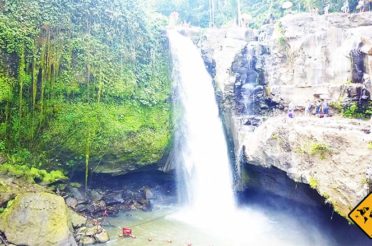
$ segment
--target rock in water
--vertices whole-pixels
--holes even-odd
[[[68,216],[68,210],[62,197],[52,194],[40,192],[42,193],[26,193],[18,195],[10,208],[6,209],[0,217],[0,231],[3,231],[9,242],[18,245],[27,245],[31,246],[35,245],[52,246],[58,245],[65,246],[73,246],[77,245],[69,228],[70,223]]]
[[[153,193],[149,188],[145,188],[143,191],[144,199],[149,200],[154,198],[154,194]]]

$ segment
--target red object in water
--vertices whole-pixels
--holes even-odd
[[[132,229],[124,227],[123,229],[122,227],[122,232],[124,237],[132,237],[133,236],[132,233]]]

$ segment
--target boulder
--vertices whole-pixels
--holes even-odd
[[[93,191],[90,191],[90,195],[91,199],[95,202],[97,202],[101,200],[102,200],[103,196],[104,195],[100,192],[95,190],[91,190]]]
[[[104,197],[104,202],[105,200],[106,205],[111,205],[120,204],[124,202],[124,198],[123,200],[122,195],[120,192],[113,192],[109,194]]]
[[[84,216],[80,215],[74,211],[70,209],[68,209],[69,219],[69,220],[74,228],[79,228],[85,225],[87,221],[87,220]]]
[[[152,189],[146,188],[143,190],[144,199],[149,200],[154,198],[154,195],[152,191],[150,190]]]
[[[93,227],[86,228],[85,233],[84,231],[85,235],[86,236],[93,236],[102,232],[103,228],[99,226],[91,226]]]
[[[53,246],[51,245],[72,246],[77,245],[70,230],[71,224],[69,220],[68,210],[63,198],[56,195],[43,192],[36,193],[26,193],[18,195],[15,199],[11,207],[5,210],[0,217],[0,231],[4,232],[6,237],[9,242],[18,245],[27,245],[31,246],[36,245]]]
[[[110,239],[108,233],[105,231],[103,231],[99,233],[94,236],[97,242],[100,243],[105,243],[109,241]]]
[[[76,199],[72,197],[68,197],[66,200],[66,202],[67,206],[68,206],[74,209],[77,207],[78,203],[77,199]]]
[[[95,239],[91,237],[86,236],[85,238],[84,236],[80,242],[82,245],[92,245],[96,243]]]
[[[70,194],[71,192],[72,197],[73,197],[79,201],[80,202],[82,202],[86,200],[85,195],[82,194],[84,193],[81,193],[79,189],[74,187],[70,187],[69,190]]]

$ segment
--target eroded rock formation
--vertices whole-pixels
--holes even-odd
[[[345,14],[337,13],[326,15],[317,15],[305,13],[296,15],[288,15],[275,23],[267,25],[257,31],[231,28],[208,30],[198,37],[195,31],[192,35],[195,41],[215,64],[215,79],[218,92],[222,95],[220,102],[225,123],[234,142],[235,156],[251,164],[260,165],[267,167],[274,166],[286,172],[292,179],[309,184],[334,205],[335,210],[344,216],[369,192],[371,181],[368,167],[372,166],[371,157],[372,151],[369,146],[371,142],[371,121],[361,121],[344,119],[340,116],[324,119],[312,117],[297,117],[304,109],[308,100],[313,101],[314,97],[328,100],[330,104],[346,107],[354,103],[361,107],[368,107],[371,99],[372,57],[372,11],[358,14]],[[297,112],[296,119],[290,121],[283,116],[290,102]],[[334,109],[333,114],[338,114]]]

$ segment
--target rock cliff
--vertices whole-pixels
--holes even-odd
[[[371,121],[346,119],[339,115],[336,109],[332,110],[333,117],[322,119],[311,116],[301,116],[308,100],[326,100],[336,108],[349,107],[353,104],[367,108],[371,106],[372,50],[372,11],[353,15],[337,13],[325,15],[306,14],[288,15],[283,18],[265,26],[260,30],[250,30],[233,28],[215,29],[190,33],[194,40],[201,47],[207,68],[215,79],[224,120],[234,144],[235,155],[240,162],[268,167],[273,166],[285,171],[289,177],[296,181],[306,183],[316,190],[332,204],[337,212],[344,216],[371,190],[372,176]],[[291,102],[297,115],[295,119],[286,119],[285,112]]]

